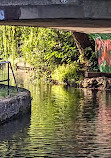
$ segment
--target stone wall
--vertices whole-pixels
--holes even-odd
[[[81,88],[88,88],[92,89],[105,90],[111,90],[111,78],[103,77],[96,77],[92,78],[85,78],[82,82],[81,80],[80,87]]]
[[[20,115],[23,115],[31,111],[31,96],[29,91],[24,89],[19,89],[19,92],[12,97],[8,97],[0,100],[0,124],[10,120],[11,119],[12,119]]]

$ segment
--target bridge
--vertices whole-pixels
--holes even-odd
[[[57,28],[66,30],[82,32],[89,33],[89,32],[94,33],[110,33],[111,31],[111,1],[109,0],[0,0],[0,25],[20,25],[42,27]]]

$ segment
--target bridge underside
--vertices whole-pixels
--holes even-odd
[[[111,33],[111,1],[109,0],[0,0],[0,24],[3,25],[20,25],[40,27],[44,27],[62,29],[66,30],[82,32],[91,33]]]
[[[52,28],[65,30],[81,32],[90,33],[111,33],[111,20],[97,19],[96,20],[92,19],[33,19],[31,20],[12,20],[0,21],[0,25],[6,25],[23,26],[30,26],[39,27]]]

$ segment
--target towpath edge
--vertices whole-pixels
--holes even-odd
[[[19,88],[19,92],[18,92],[13,96],[5,98],[0,99],[0,124],[2,124],[10,120],[18,117],[19,116],[27,114],[25,113],[30,113],[31,111],[31,96],[30,91],[27,90],[23,88]],[[5,85],[0,85],[0,86],[4,86]],[[13,87],[11,86],[11,88],[15,88]]]

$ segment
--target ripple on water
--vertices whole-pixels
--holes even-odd
[[[111,158],[111,101],[111,92],[101,92],[75,89],[73,88],[65,88],[61,86],[52,86],[40,84],[34,85],[26,80],[21,80],[23,85],[31,91],[33,99],[32,103],[31,116],[25,116],[19,120],[12,121],[0,127],[0,157],[5,158],[14,158],[19,157],[23,158],[27,157],[52,158],[74,158],[79,157],[84,158],[85,157],[91,158],[95,157],[106,158]],[[22,78],[22,75],[17,76]]]

